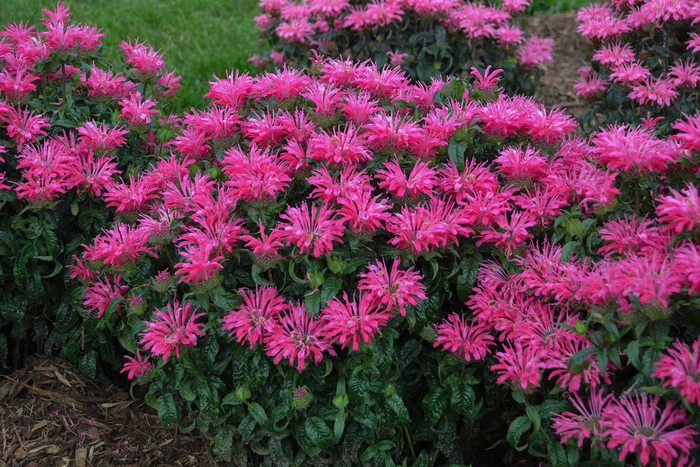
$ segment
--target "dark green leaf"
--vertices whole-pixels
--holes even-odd
[[[511,424],[508,429],[507,436],[507,441],[514,447],[519,450],[524,449],[527,445],[520,447],[518,446],[521,436],[531,428],[532,424],[531,420],[526,416],[520,416],[515,419]]]
[[[422,347],[420,342],[412,339],[406,342],[402,348],[400,353],[401,353],[399,364],[400,369],[402,370],[410,364],[417,358],[421,351]]]
[[[321,297],[321,291],[317,291],[307,296],[306,295],[304,300],[306,305],[307,311],[310,315],[316,316],[320,313]]]
[[[364,451],[360,457],[360,460],[365,462],[368,461],[373,458],[377,455],[379,451],[376,445],[371,445]]]
[[[534,425],[533,431],[533,435],[538,434],[541,427],[541,422],[539,414],[536,408],[532,406],[526,406],[526,414],[528,418]]]
[[[447,392],[444,388],[438,387],[429,392],[422,400],[422,405],[423,409],[429,418],[432,426],[436,425],[442,416],[442,415],[448,404],[448,396]]]
[[[334,437],[336,443],[340,442],[345,428],[345,422],[347,417],[347,413],[343,410],[340,410],[336,415],[334,423]]]
[[[476,398],[475,392],[465,379],[457,378],[451,383],[451,407],[458,413],[462,415],[469,415],[473,409]]]
[[[255,402],[251,402],[248,407],[248,412],[262,428],[267,429],[269,428],[269,420],[267,415],[265,411],[262,406]]]
[[[334,435],[324,421],[318,417],[312,416],[307,419],[305,423],[305,431],[314,444],[321,449],[323,449],[335,443],[336,439]]]
[[[390,395],[386,396],[387,403],[392,410],[396,413],[399,418],[399,423],[403,424],[408,422],[409,418],[409,414],[403,400],[396,392],[392,392]]]
[[[640,347],[639,342],[635,340],[628,343],[627,346],[627,355],[629,359],[631,364],[633,365],[635,369],[641,371],[642,365],[640,358]]]
[[[321,298],[323,302],[327,302],[335,298],[339,291],[341,291],[343,287],[342,281],[336,277],[332,276],[327,278],[323,286],[321,292]]]
[[[564,448],[560,443],[556,442],[550,442],[547,447],[548,458],[552,467],[568,467],[568,462],[566,452]]]
[[[81,359],[78,366],[80,372],[86,375],[91,378],[95,379],[97,375],[97,353],[93,350],[84,355]]]
[[[165,394],[158,398],[157,407],[158,415],[162,424],[167,428],[177,424],[178,418],[177,408],[174,401],[172,394]]]

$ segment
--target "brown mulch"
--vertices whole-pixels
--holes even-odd
[[[582,66],[581,51],[585,48],[586,41],[577,33],[575,19],[577,13],[574,9],[572,11],[528,18],[527,23],[527,30],[541,37],[554,37],[553,63],[546,63],[539,66],[543,73],[538,98],[548,108],[559,107],[567,109],[574,117],[578,118],[588,110],[588,103],[575,95],[573,87],[578,80],[577,69]]]
[[[127,392],[113,386],[106,387],[81,375],[72,365],[62,360],[37,354],[27,360],[25,367],[8,375],[0,375],[0,467],[12,466],[23,467],[103,467],[112,466],[135,467],[153,466],[174,467],[201,466],[207,467],[215,465],[207,440],[198,435],[178,433],[177,429],[163,429],[155,411],[143,402],[134,401]]]

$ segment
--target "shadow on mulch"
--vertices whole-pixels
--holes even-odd
[[[81,375],[71,364],[59,359],[38,355],[28,358],[25,367],[9,375],[0,375],[0,467],[59,467],[103,467],[112,466],[135,467],[161,466],[166,467],[215,466],[208,441],[200,436],[191,434],[183,435],[174,428],[170,429],[163,428],[155,411],[143,402],[134,401],[127,392],[113,386],[106,387]]]

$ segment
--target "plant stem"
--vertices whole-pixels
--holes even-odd
[[[65,62],[61,62],[61,68],[62,88],[62,92],[63,102],[65,105],[66,99],[66,67]]]
[[[404,425],[403,429],[404,431],[411,454],[411,455],[414,459],[416,456],[412,443],[410,435],[408,431],[407,426]]]

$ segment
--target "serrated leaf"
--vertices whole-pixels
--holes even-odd
[[[639,342],[635,340],[628,343],[627,346],[627,355],[630,362],[638,371],[641,371],[642,367],[640,356],[640,347]]]
[[[508,429],[507,436],[507,440],[509,444],[518,450],[521,450],[528,446],[526,444],[523,446],[518,446],[518,445],[523,434],[527,432],[531,428],[532,424],[531,420],[526,416],[520,416],[515,419],[511,424]]]
[[[552,467],[568,467],[568,462],[566,452],[564,448],[560,443],[556,442],[550,442],[547,447],[548,458]]]
[[[377,455],[379,451],[376,445],[372,445],[365,449],[365,450],[360,457],[360,460],[365,462],[368,461],[373,458]]]
[[[592,346],[589,346],[577,352],[577,353],[570,357],[568,368],[570,370],[574,369],[583,365],[585,361],[588,357],[596,352],[596,347]]]
[[[386,401],[389,406],[397,415],[401,424],[409,422],[409,414],[407,409],[402,398],[395,392],[386,397]]]
[[[97,375],[97,354],[94,350],[85,354],[81,359],[78,365],[79,371],[84,374],[93,379],[95,379]]]
[[[422,347],[420,342],[414,339],[407,341],[401,349],[400,356],[399,366],[402,370],[410,364],[417,358],[421,351]]]
[[[347,414],[344,410],[340,410],[336,415],[334,423],[334,431],[335,443],[340,442],[345,428],[345,424],[347,416]]]
[[[308,313],[313,316],[318,316],[320,312],[321,298],[321,291],[317,291],[307,296],[306,295],[304,300],[306,307]]]
[[[158,398],[157,407],[158,416],[162,424],[167,428],[177,424],[178,420],[177,408],[174,401],[172,394],[165,394]]]
[[[469,415],[474,407],[474,403],[476,399],[476,395],[473,389],[464,378],[456,378],[451,385],[451,407],[458,413],[462,415]]]
[[[541,427],[541,421],[540,416],[536,408],[532,406],[526,406],[526,414],[528,418],[533,424],[534,427],[532,435],[538,434]]]
[[[422,403],[423,410],[428,416],[432,426],[437,424],[448,405],[448,396],[447,392],[444,388],[438,387],[432,390],[423,398]]]
[[[312,416],[307,419],[305,423],[305,431],[311,440],[318,448],[323,449],[335,443],[336,439],[334,435],[324,421],[318,417]]]
[[[265,429],[269,428],[269,419],[263,407],[259,405],[259,404],[255,402],[251,402],[248,407],[248,411],[250,415],[261,427]]]
[[[321,298],[323,302],[327,302],[335,298],[338,293],[343,288],[343,284],[341,280],[336,277],[333,276],[326,278],[326,282],[323,285],[321,291]]]
[[[460,266],[460,273],[457,278],[457,293],[459,298],[462,302],[466,301],[471,294],[473,288],[476,284],[477,276],[481,259],[481,255],[480,255],[462,259]]]

